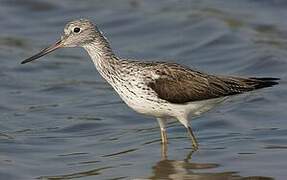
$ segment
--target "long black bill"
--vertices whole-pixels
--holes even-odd
[[[21,62],[21,64],[24,64],[30,62],[39,58],[54,51],[55,50],[62,47],[62,41],[60,40],[58,41],[54,44],[40,51],[40,52],[29,58],[28,58]]]

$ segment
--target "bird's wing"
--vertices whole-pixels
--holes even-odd
[[[271,79],[242,78],[226,76],[217,76],[205,74],[198,71],[194,71],[186,67],[181,66],[177,64],[157,64],[155,69],[155,65],[151,70],[155,78],[149,81],[148,85],[158,96],[160,98],[172,103],[181,104],[193,101],[197,101],[220,97],[237,94],[256,89],[271,86],[277,83]]]

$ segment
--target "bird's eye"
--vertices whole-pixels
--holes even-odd
[[[73,30],[73,32],[78,33],[79,33],[81,29],[77,27],[76,26]]]

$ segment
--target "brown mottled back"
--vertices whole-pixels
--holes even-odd
[[[147,85],[151,88],[157,93],[158,97],[172,103],[181,104],[194,101],[206,100],[207,99],[223,97],[225,96],[239,94],[245,92],[278,84],[275,80],[279,80],[275,78],[243,78],[228,76],[218,76],[210,75],[196,71],[191,70],[188,68],[175,64],[170,64],[169,63],[156,65],[163,67],[158,67],[155,73],[160,76],[160,77],[152,81]]]

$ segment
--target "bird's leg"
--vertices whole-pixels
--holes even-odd
[[[166,143],[162,143],[161,146],[161,160],[166,160],[168,156],[167,155],[167,148],[168,148]]]
[[[193,133],[191,126],[189,125],[188,118],[184,115],[182,116],[177,117],[178,120],[184,125],[187,130],[190,137],[192,141],[192,145],[195,152],[198,148],[198,144],[195,136]]]
[[[195,151],[196,150],[198,149],[198,143],[196,138],[194,134],[193,133],[191,126],[188,125],[187,128],[188,133],[191,138],[192,142],[192,145]]]
[[[165,126],[166,120],[162,118],[157,118],[158,123],[159,123],[161,134],[161,135],[162,144],[167,144],[168,140],[167,138],[166,127]]]

